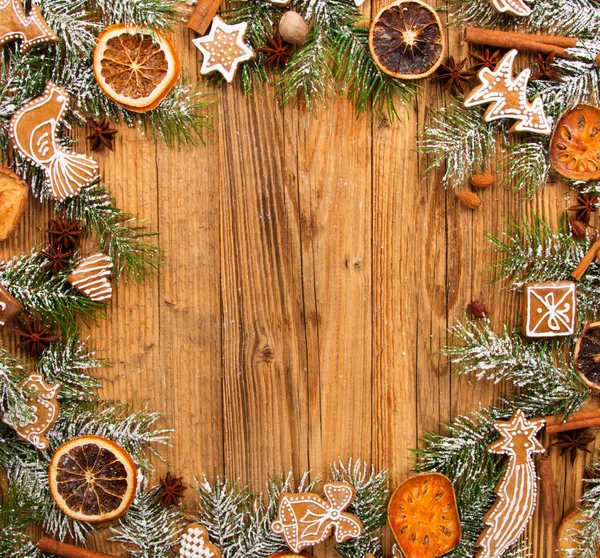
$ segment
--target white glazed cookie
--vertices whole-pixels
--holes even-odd
[[[112,295],[112,285],[109,279],[113,265],[111,258],[105,254],[99,253],[83,259],[73,271],[68,275],[67,280],[77,289],[94,301],[104,301],[110,299]]]
[[[201,524],[190,524],[183,533],[181,540],[181,544],[179,554],[180,558],[221,558],[221,552],[217,547],[210,543],[207,530]]]
[[[247,28],[247,22],[231,25],[227,24],[216,15],[212,22],[211,30],[208,35],[194,39],[193,42],[203,55],[203,63],[201,69],[203,75],[216,71],[220,72],[229,83],[233,80],[239,64],[254,58],[255,54],[249,46],[244,43],[244,38]]]
[[[551,133],[552,129],[544,111],[543,101],[539,95],[530,103],[527,98],[527,84],[531,73],[531,69],[525,69],[514,79],[513,64],[518,51],[514,49],[508,52],[495,67],[493,71],[488,68],[482,68],[477,75],[481,83],[476,87],[465,97],[464,106],[469,107],[484,104],[492,103],[485,112],[484,121],[489,122],[500,119],[513,119],[518,121],[508,131],[517,132],[523,131],[547,135]]]

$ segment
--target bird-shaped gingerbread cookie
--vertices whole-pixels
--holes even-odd
[[[70,151],[61,146],[57,137],[57,129],[69,105],[69,95],[65,90],[52,82],[48,82],[43,95],[31,101],[19,109],[11,119],[9,128],[11,137],[18,151],[33,163],[44,170],[48,178],[52,195],[56,201],[60,201],[78,194],[81,188],[93,180],[98,171],[98,165],[93,159],[81,154]]]

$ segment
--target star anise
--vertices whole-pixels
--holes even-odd
[[[469,82],[475,73],[470,69],[466,69],[465,66],[467,62],[466,58],[456,64],[454,57],[450,55],[447,64],[441,64],[438,70],[437,79],[444,81],[443,91],[445,92],[452,88],[461,94],[464,94],[463,82]]]
[[[272,65],[279,69],[284,67],[291,57],[291,45],[285,42],[279,33],[275,32],[273,37],[267,37],[267,45],[261,48],[257,48],[256,50],[267,55],[265,62],[266,65]]]
[[[531,80],[547,80],[562,83],[565,82],[560,75],[559,69],[552,65],[554,58],[554,54],[550,54],[545,57],[539,52],[537,55],[538,60],[537,64],[538,68],[538,72],[537,72],[531,76]]]
[[[483,54],[480,54],[469,51],[470,56],[476,61],[472,68],[473,71],[477,72],[483,68],[487,68],[493,70],[500,60],[501,56],[501,50],[496,50],[492,52],[489,48],[486,47]]]
[[[182,481],[184,477],[175,477],[169,472],[167,472],[166,476],[160,480],[163,489],[157,494],[157,498],[161,503],[164,508],[170,505],[177,505],[182,497],[183,499],[183,494],[187,488]]]
[[[53,219],[49,221],[47,232],[50,238],[50,242],[55,246],[62,246],[64,249],[69,250],[78,248],[80,244],[80,238],[84,233],[81,222],[79,221],[72,221],[64,219]]]
[[[22,339],[19,343],[19,347],[28,349],[33,355],[38,355],[52,343],[59,339],[59,336],[53,333],[50,328],[39,322],[33,320],[25,315],[20,321],[19,327],[15,328],[15,332]]]
[[[61,245],[57,246],[50,246],[40,252],[48,259],[44,267],[46,270],[51,272],[53,276],[56,275],[66,267],[67,267],[75,252],[73,251],[64,251],[63,247]]]
[[[105,117],[103,117],[97,122],[89,117],[85,117],[93,132],[85,138],[91,141],[91,149],[95,150],[99,148],[101,144],[105,146],[112,151],[113,149],[113,136],[119,132],[115,129],[110,128],[110,121]]]
[[[585,435],[587,432],[584,428],[570,432],[564,432],[557,435],[558,441],[552,443],[552,446],[559,448],[561,457],[562,456],[570,453],[571,465],[573,465],[577,456],[578,451],[588,453],[592,453],[587,447],[587,445],[596,440],[594,436]]]
[[[568,210],[576,212],[576,219],[587,225],[589,225],[591,214],[598,212],[598,196],[585,193],[577,195],[576,204],[569,207]]]

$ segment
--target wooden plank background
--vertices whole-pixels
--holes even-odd
[[[104,150],[95,154],[108,184],[123,207],[149,220],[166,255],[159,273],[143,285],[121,285],[103,323],[91,331],[93,343],[115,362],[112,368],[100,371],[103,397],[139,401],[149,398],[151,409],[165,412],[164,425],[177,429],[173,447],[165,451],[171,470],[190,482],[202,472],[224,474],[260,489],[269,473],[284,471],[325,473],[335,459],[360,458],[390,470],[394,485],[408,477],[413,461],[410,453],[426,430],[439,430],[439,423],[493,402],[504,387],[454,377],[439,350],[449,342],[447,328],[462,316],[471,300],[484,299],[496,328],[518,319],[517,297],[489,284],[487,269],[493,257],[483,231],[502,232],[504,217],[539,213],[554,222],[568,204],[566,186],[557,183],[523,206],[510,191],[496,186],[481,193],[483,204],[477,212],[464,208],[441,184],[441,172],[422,175],[430,160],[415,152],[417,133],[422,130],[430,108],[445,104],[438,81],[426,80],[414,113],[409,110],[399,122],[365,114],[357,119],[350,103],[341,97],[313,116],[301,108],[279,108],[270,89],[246,99],[236,85],[206,91],[219,102],[208,111],[220,113],[204,146],[172,150],[120,125],[114,153]],[[33,201],[16,234],[1,250],[4,257],[43,244],[49,208]],[[572,508],[580,492],[585,458],[579,455],[574,467],[551,450],[563,508]],[[197,80],[201,56],[191,42],[193,34],[183,26],[173,32],[185,76]],[[549,556],[554,542],[554,528],[544,526],[538,512],[528,531],[537,557]],[[468,51],[457,30],[448,30],[449,53],[461,59]],[[365,15],[376,13],[386,2],[379,0],[363,5]],[[335,556],[330,545],[315,548],[316,557]],[[116,551],[100,539],[96,547]],[[157,476],[168,468],[157,462]],[[195,497],[190,489],[186,502],[191,505]]]

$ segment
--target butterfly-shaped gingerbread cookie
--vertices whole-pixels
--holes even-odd
[[[313,493],[283,493],[280,497],[278,509],[278,516],[272,524],[272,530],[283,537],[287,545],[293,552],[298,553],[303,549],[321,543],[335,531],[335,539],[338,544],[360,535],[363,529],[362,523],[355,515],[343,512],[353,501],[356,493],[353,487],[348,484],[332,482],[324,485],[323,489],[325,498]]]

